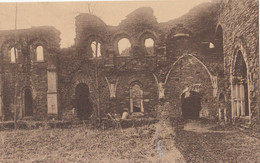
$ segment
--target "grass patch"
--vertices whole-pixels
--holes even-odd
[[[147,162],[157,156],[155,147],[153,143],[154,129],[154,125],[147,127],[130,128],[121,130],[107,130],[103,131],[99,130],[89,130],[83,124],[69,129],[51,129],[19,130],[5,131],[1,132],[0,143],[0,156],[1,154],[0,162]]]
[[[175,142],[177,147],[180,151],[184,157],[187,162],[258,162],[260,159],[260,140],[249,136],[245,134],[238,131],[230,133],[215,133],[211,132],[203,133],[181,130],[176,132]]]

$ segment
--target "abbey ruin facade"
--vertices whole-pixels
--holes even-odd
[[[17,107],[17,119],[26,119],[45,120],[51,118],[66,120],[80,119],[84,120],[94,116],[105,117],[107,113],[121,114],[126,111],[134,115],[156,117],[156,106],[161,102],[169,102],[173,109],[168,113],[173,117],[189,119],[205,118],[210,119],[217,119],[228,122],[240,121],[244,123],[250,123],[256,121],[259,116],[259,77],[258,0],[226,0],[202,4],[194,8],[181,17],[164,23],[158,23],[151,8],[140,8],[131,13],[117,26],[110,26],[94,15],[88,14],[79,14],[75,20],[76,29],[75,45],[68,48],[61,49],[59,44],[60,40],[60,32],[52,27],[36,27],[17,31],[15,40],[14,30],[0,31],[0,61],[1,65],[0,84],[0,115],[3,120],[12,120]],[[123,40],[129,43],[130,47],[122,51],[118,43]],[[145,45],[148,40],[151,42],[150,46]]]

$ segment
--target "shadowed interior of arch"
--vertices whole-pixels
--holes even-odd
[[[182,113],[182,117],[185,119],[198,119],[199,117],[199,113],[201,109],[201,98],[199,93],[192,91],[186,91],[188,92],[184,92],[181,96],[181,101]]]
[[[80,120],[84,120],[89,119],[93,111],[92,105],[91,101],[89,97],[89,88],[86,84],[82,83],[81,83],[77,85],[75,89],[75,95],[76,97],[75,102],[75,106],[77,113],[77,115]]]
[[[223,31],[221,26],[219,25],[216,32],[216,39],[215,41],[218,58],[219,56],[222,61],[224,59],[223,56],[224,58],[223,53]]]
[[[139,85],[137,84],[135,84],[132,88],[132,94],[131,98],[133,99],[133,112],[141,112],[141,89]]]
[[[246,64],[241,51],[238,51],[234,68],[234,76],[235,78],[234,83],[233,92],[238,101],[236,101],[241,108],[241,109],[242,110],[237,112],[237,116],[240,116],[240,114],[243,116],[248,116],[249,114],[249,107],[248,96],[248,92],[247,73],[247,69]],[[235,89],[236,88],[238,89]]]
[[[32,116],[33,114],[33,108],[32,104],[33,104],[32,94],[30,89],[26,88],[24,91],[24,105],[25,111],[24,109],[25,116]]]

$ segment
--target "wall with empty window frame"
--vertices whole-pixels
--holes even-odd
[[[165,101],[172,105],[171,116],[181,117],[181,96],[184,92],[197,91],[201,96],[201,106],[200,117],[213,118],[218,118],[218,99],[220,92],[225,93],[227,113],[227,118],[244,116],[255,117],[259,114],[257,108],[259,104],[258,95],[259,82],[258,53],[258,28],[257,19],[258,11],[256,2],[252,1],[240,0],[242,1],[232,1],[222,4],[210,3],[207,7],[200,9],[200,13],[189,12],[177,21],[173,20],[166,23],[158,23],[151,8],[140,8],[131,13],[117,26],[108,26],[99,17],[89,14],[79,14],[76,18],[76,31],[75,46],[59,51],[59,32],[51,27],[41,27],[18,31],[18,43],[14,43],[12,32],[0,32],[2,79],[3,86],[2,90],[3,104],[2,114],[12,119],[13,115],[11,107],[14,94],[13,86],[18,78],[22,88],[28,87],[32,89],[34,109],[34,118],[39,119],[47,118],[49,113],[59,115],[61,119],[73,119],[73,103],[76,85],[80,82],[87,83],[90,90],[90,96],[93,103],[93,113],[97,116],[97,96],[99,96],[101,113],[103,117],[108,113],[122,114],[126,109],[133,110],[134,100],[132,87],[131,83],[137,81],[141,84],[139,94],[141,99],[139,103],[141,111],[150,116],[156,116],[155,107],[158,103],[159,94],[165,87]],[[237,53],[240,49],[247,67],[246,82],[234,74]],[[15,46],[18,50],[18,64],[11,64],[11,53],[10,48]],[[128,39],[130,44],[124,43],[125,52],[118,44],[122,39]],[[246,85],[248,89],[248,100],[249,112],[244,106],[246,102]],[[18,66],[18,75],[14,77],[13,70]],[[24,34],[30,34],[29,40],[25,39]],[[17,98],[21,101],[17,105],[21,105],[22,94]],[[238,7],[242,10],[229,10]],[[151,43],[146,47],[148,39]],[[61,112],[58,107],[64,108]],[[187,18],[188,22],[182,21]],[[55,80],[58,81],[55,86]]]
[[[29,116],[33,119],[37,119],[42,120],[47,118],[47,92],[48,88],[47,77],[47,67],[56,67],[55,54],[56,56],[59,48],[59,33],[54,27],[34,27],[29,29],[17,30],[16,43],[14,39],[13,31],[0,32],[1,61],[2,85],[3,89],[1,94],[3,98],[3,106],[2,113],[4,116],[4,120],[10,120],[14,118],[14,104],[15,93],[17,96],[17,101],[16,105],[18,109],[17,115],[19,120]],[[17,47],[17,62],[14,64],[14,56],[11,61],[11,56],[14,52],[13,47]],[[30,108],[29,111],[24,107]],[[23,91],[28,87],[27,91]]]

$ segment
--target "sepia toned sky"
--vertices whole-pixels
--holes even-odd
[[[75,16],[81,13],[88,13],[88,7],[90,4],[90,9],[93,10],[93,14],[94,14],[101,18],[106,24],[115,26],[119,24],[121,20],[125,19],[127,15],[136,9],[140,7],[149,7],[153,8],[155,17],[156,17],[158,22],[165,22],[178,17],[188,12],[192,8],[201,3],[205,2],[209,2],[212,0],[172,0],[168,1],[129,1],[99,2],[36,2],[30,2],[18,3],[18,10],[17,27],[18,29],[29,28],[33,26],[45,26],[43,25],[53,26],[61,31],[61,47],[67,47],[74,44],[75,32]],[[14,29],[15,11],[15,3],[4,3],[0,2],[0,30]]]

